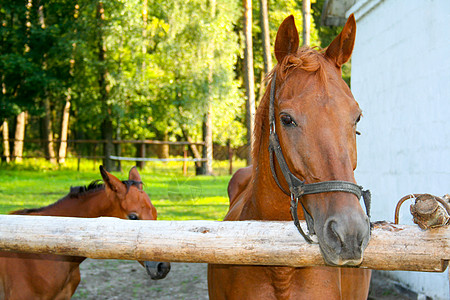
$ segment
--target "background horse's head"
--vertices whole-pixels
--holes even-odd
[[[339,180],[355,183],[354,173],[357,163],[356,138],[356,126],[361,116],[361,111],[349,88],[342,78],[341,66],[350,59],[353,48],[356,29],[355,19],[352,14],[341,32],[325,51],[321,52],[305,47],[299,49],[299,39],[293,16],[286,18],[278,30],[275,45],[275,55],[278,63],[274,70],[276,74],[276,86],[274,110],[276,131],[279,137],[281,148],[290,170],[295,176],[308,184],[327,181]],[[368,218],[362,209],[358,199],[354,194],[346,192],[325,192],[301,197],[300,202],[313,219],[313,226],[309,229],[316,233],[324,259],[330,265],[357,265],[362,262],[363,252],[369,241],[370,229]],[[281,174],[280,166],[277,166],[277,173]],[[282,182],[288,191],[287,185]]]
[[[157,216],[157,211],[151,202],[149,197],[145,191],[143,191],[143,183],[136,167],[131,168],[128,181],[123,182],[108,172],[100,165],[100,170],[105,186],[105,191],[108,198],[114,204],[109,206],[112,211],[108,212],[107,216],[112,216],[124,219],[137,220],[156,220]],[[144,266],[151,278],[155,280],[165,278],[170,270],[170,263],[164,262],[160,262],[144,261],[146,262],[139,262]]]

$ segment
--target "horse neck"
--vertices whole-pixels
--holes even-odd
[[[253,170],[252,211],[256,218],[263,220],[291,220],[290,211],[290,197],[283,192],[278,186],[272,174],[269,158],[269,139],[268,94],[267,92],[258,110],[257,117],[259,120],[257,125],[262,132],[256,133],[260,138],[256,139],[253,146],[258,148],[253,153],[253,159],[254,165]],[[278,176],[279,180],[285,182],[283,177]]]
[[[68,195],[61,199],[55,203],[37,210],[28,214],[37,215],[58,216],[69,217],[81,217],[88,218],[104,216],[108,215],[109,211],[111,211],[112,201],[108,198],[104,189],[100,189],[100,190],[88,192],[84,194],[74,195]]]

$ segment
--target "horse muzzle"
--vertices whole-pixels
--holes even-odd
[[[171,267],[170,263],[166,262],[145,261],[143,264],[146,270],[148,275],[150,276],[152,280],[157,280],[165,278],[169,272],[171,268]]]
[[[361,264],[363,260],[363,253],[368,244],[370,237],[370,225],[369,218],[365,215],[354,213],[343,217],[331,217],[326,220],[321,230],[316,230],[319,241],[319,245],[324,259],[327,264],[337,266],[357,266]]]

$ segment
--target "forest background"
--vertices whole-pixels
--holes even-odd
[[[268,69],[264,67],[262,27],[265,18],[260,12],[263,2],[268,8],[269,35],[272,46],[279,24],[290,14],[294,15],[298,30],[302,33],[302,0],[280,0],[241,1],[233,0],[117,0],[106,1],[92,0],[28,0],[18,1],[0,0],[0,121],[4,141],[0,147],[5,161],[5,151],[12,149],[11,158],[18,160],[27,155],[42,155],[54,163],[64,163],[66,140],[128,140],[203,141],[210,138],[216,146],[228,144],[235,148],[248,144],[246,121],[246,100],[249,96],[245,84],[245,74],[250,67],[254,73],[255,90],[250,92],[258,102],[265,90],[264,78]],[[324,0],[311,0],[310,40],[313,47],[326,47],[341,29],[321,26],[320,21]],[[244,63],[246,9],[252,12],[251,23],[253,58],[252,66]],[[120,149],[114,146],[104,148],[104,156],[119,152],[128,156],[135,156],[136,149],[133,145]],[[31,144],[25,148],[17,142],[24,139],[40,139],[48,142]],[[170,156],[168,148],[163,145],[153,154],[159,157]],[[350,66],[344,68],[344,77],[349,82]]]

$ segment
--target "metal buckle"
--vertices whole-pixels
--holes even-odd
[[[275,132],[275,128],[276,130],[275,125],[275,121],[272,121],[270,124],[270,132],[269,130],[270,134],[276,133]]]

